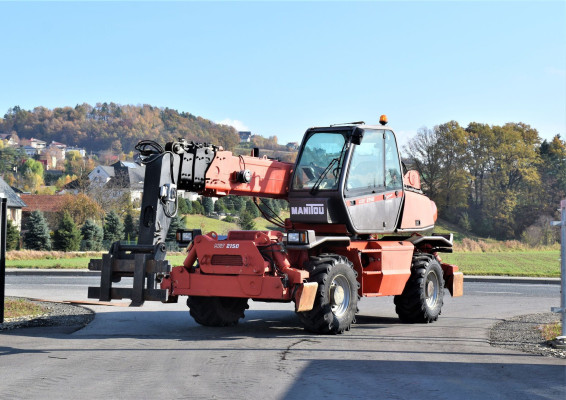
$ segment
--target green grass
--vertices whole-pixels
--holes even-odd
[[[505,246],[505,242],[486,243],[479,241],[484,251],[460,251],[450,254],[441,254],[444,261],[448,263],[458,265],[464,274],[473,275],[551,277],[560,277],[560,252],[558,248],[550,250],[546,249],[532,250],[519,247]],[[16,260],[6,260],[6,267],[11,268],[76,269],[87,269],[90,258],[100,258],[96,255],[82,256],[75,254],[75,258],[62,258],[65,253],[55,256],[45,254],[45,258],[31,259],[34,255],[31,251],[29,255],[24,253]],[[198,215],[186,215],[186,227],[190,229],[200,229],[205,233],[213,231],[220,235],[226,235],[228,231],[240,229],[235,223],[227,223],[219,220]],[[167,258],[173,266],[182,264],[187,254],[182,253],[168,254]],[[255,219],[257,230],[271,230],[275,228],[272,224],[260,217]],[[449,225],[442,224],[437,226],[437,232],[454,232]],[[465,232],[456,231],[456,238],[469,240]],[[288,218],[288,214],[282,214],[283,219]]]
[[[509,276],[528,277],[560,277],[560,251],[527,251],[487,253],[473,252],[445,254],[441,254],[443,261],[452,264],[458,265],[464,274],[473,275]]]
[[[213,231],[220,235],[226,235],[231,230],[240,230],[239,226],[235,223],[229,223],[212,218],[210,218],[200,215],[185,215],[185,226],[189,229],[201,229],[203,233],[207,233]],[[277,227],[261,217],[253,219],[256,225],[256,230],[275,230]],[[289,217],[289,212],[281,212],[281,218],[284,219]]]

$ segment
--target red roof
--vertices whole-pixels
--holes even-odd
[[[41,195],[21,194],[20,196],[23,201],[28,205],[22,208],[22,212],[30,212],[38,210],[44,212],[59,212],[62,208],[66,197],[59,195]]]

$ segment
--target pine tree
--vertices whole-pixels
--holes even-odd
[[[13,225],[11,220],[7,219],[6,241],[6,250],[8,251],[17,249],[19,247],[20,233],[15,225]]]
[[[81,233],[71,217],[68,211],[64,211],[63,216],[57,229],[54,233],[53,240],[53,245],[54,249],[67,252],[70,251],[78,251],[80,247]]]
[[[130,213],[127,213],[124,219],[124,240],[132,241],[136,241],[138,236],[138,226],[134,221],[134,219]]]
[[[104,233],[104,241],[112,243],[120,240],[123,236],[124,228],[122,223],[118,215],[114,211],[110,211],[105,218]]]
[[[50,231],[46,221],[42,212],[37,210],[32,212],[26,224],[26,232],[24,236],[24,244],[27,249],[36,250],[51,250],[51,242]]]
[[[249,212],[245,211],[241,214],[238,224],[243,230],[254,230],[256,229],[255,222],[253,217]]]
[[[102,241],[103,239],[103,229],[99,226],[91,219],[87,219],[81,229],[81,233],[83,240],[81,244],[81,251],[98,251],[102,249],[103,245]]]
[[[177,215],[171,219],[171,221],[168,232],[166,238],[166,242],[176,242],[176,233],[178,229],[184,229],[185,227],[185,223],[184,218],[181,218]]]
[[[212,199],[209,197],[203,197],[202,202],[202,203],[204,210],[205,215],[211,215],[214,210],[214,205]]]
[[[252,217],[252,218],[256,218],[260,216],[260,213],[253,200],[248,198],[248,199],[245,204],[245,212],[249,213]]]
[[[190,212],[190,210],[187,204],[187,201],[183,198],[178,198],[178,213],[183,215],[191,213]]]

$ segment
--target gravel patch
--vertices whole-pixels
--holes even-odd
[[[566,350],[553,348],[550,343],[542,338],[541,333],[540,326],[546,324],[558,322],[560,319],[560,315],[553,313],[539,313],[519,316],[505,320],[494,325],[490,332],[490,345],[539,355],[566,359]]]
[[[31,300],[27,300],[40,305],[46,309],[46,313],[33,317],[5,318],[4,323],[0,323],[0,331],[19,328],[57,326],[75,326],[79,329],[85,326],[94,319],[94,312],[86,308],[72,304]],[[17,297],[10,297],[14,299]]]

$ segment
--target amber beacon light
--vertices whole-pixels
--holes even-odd
[[[386,125],[388,122],[387,116],[385,115],[381,115],[379,121],[381,125]]]

